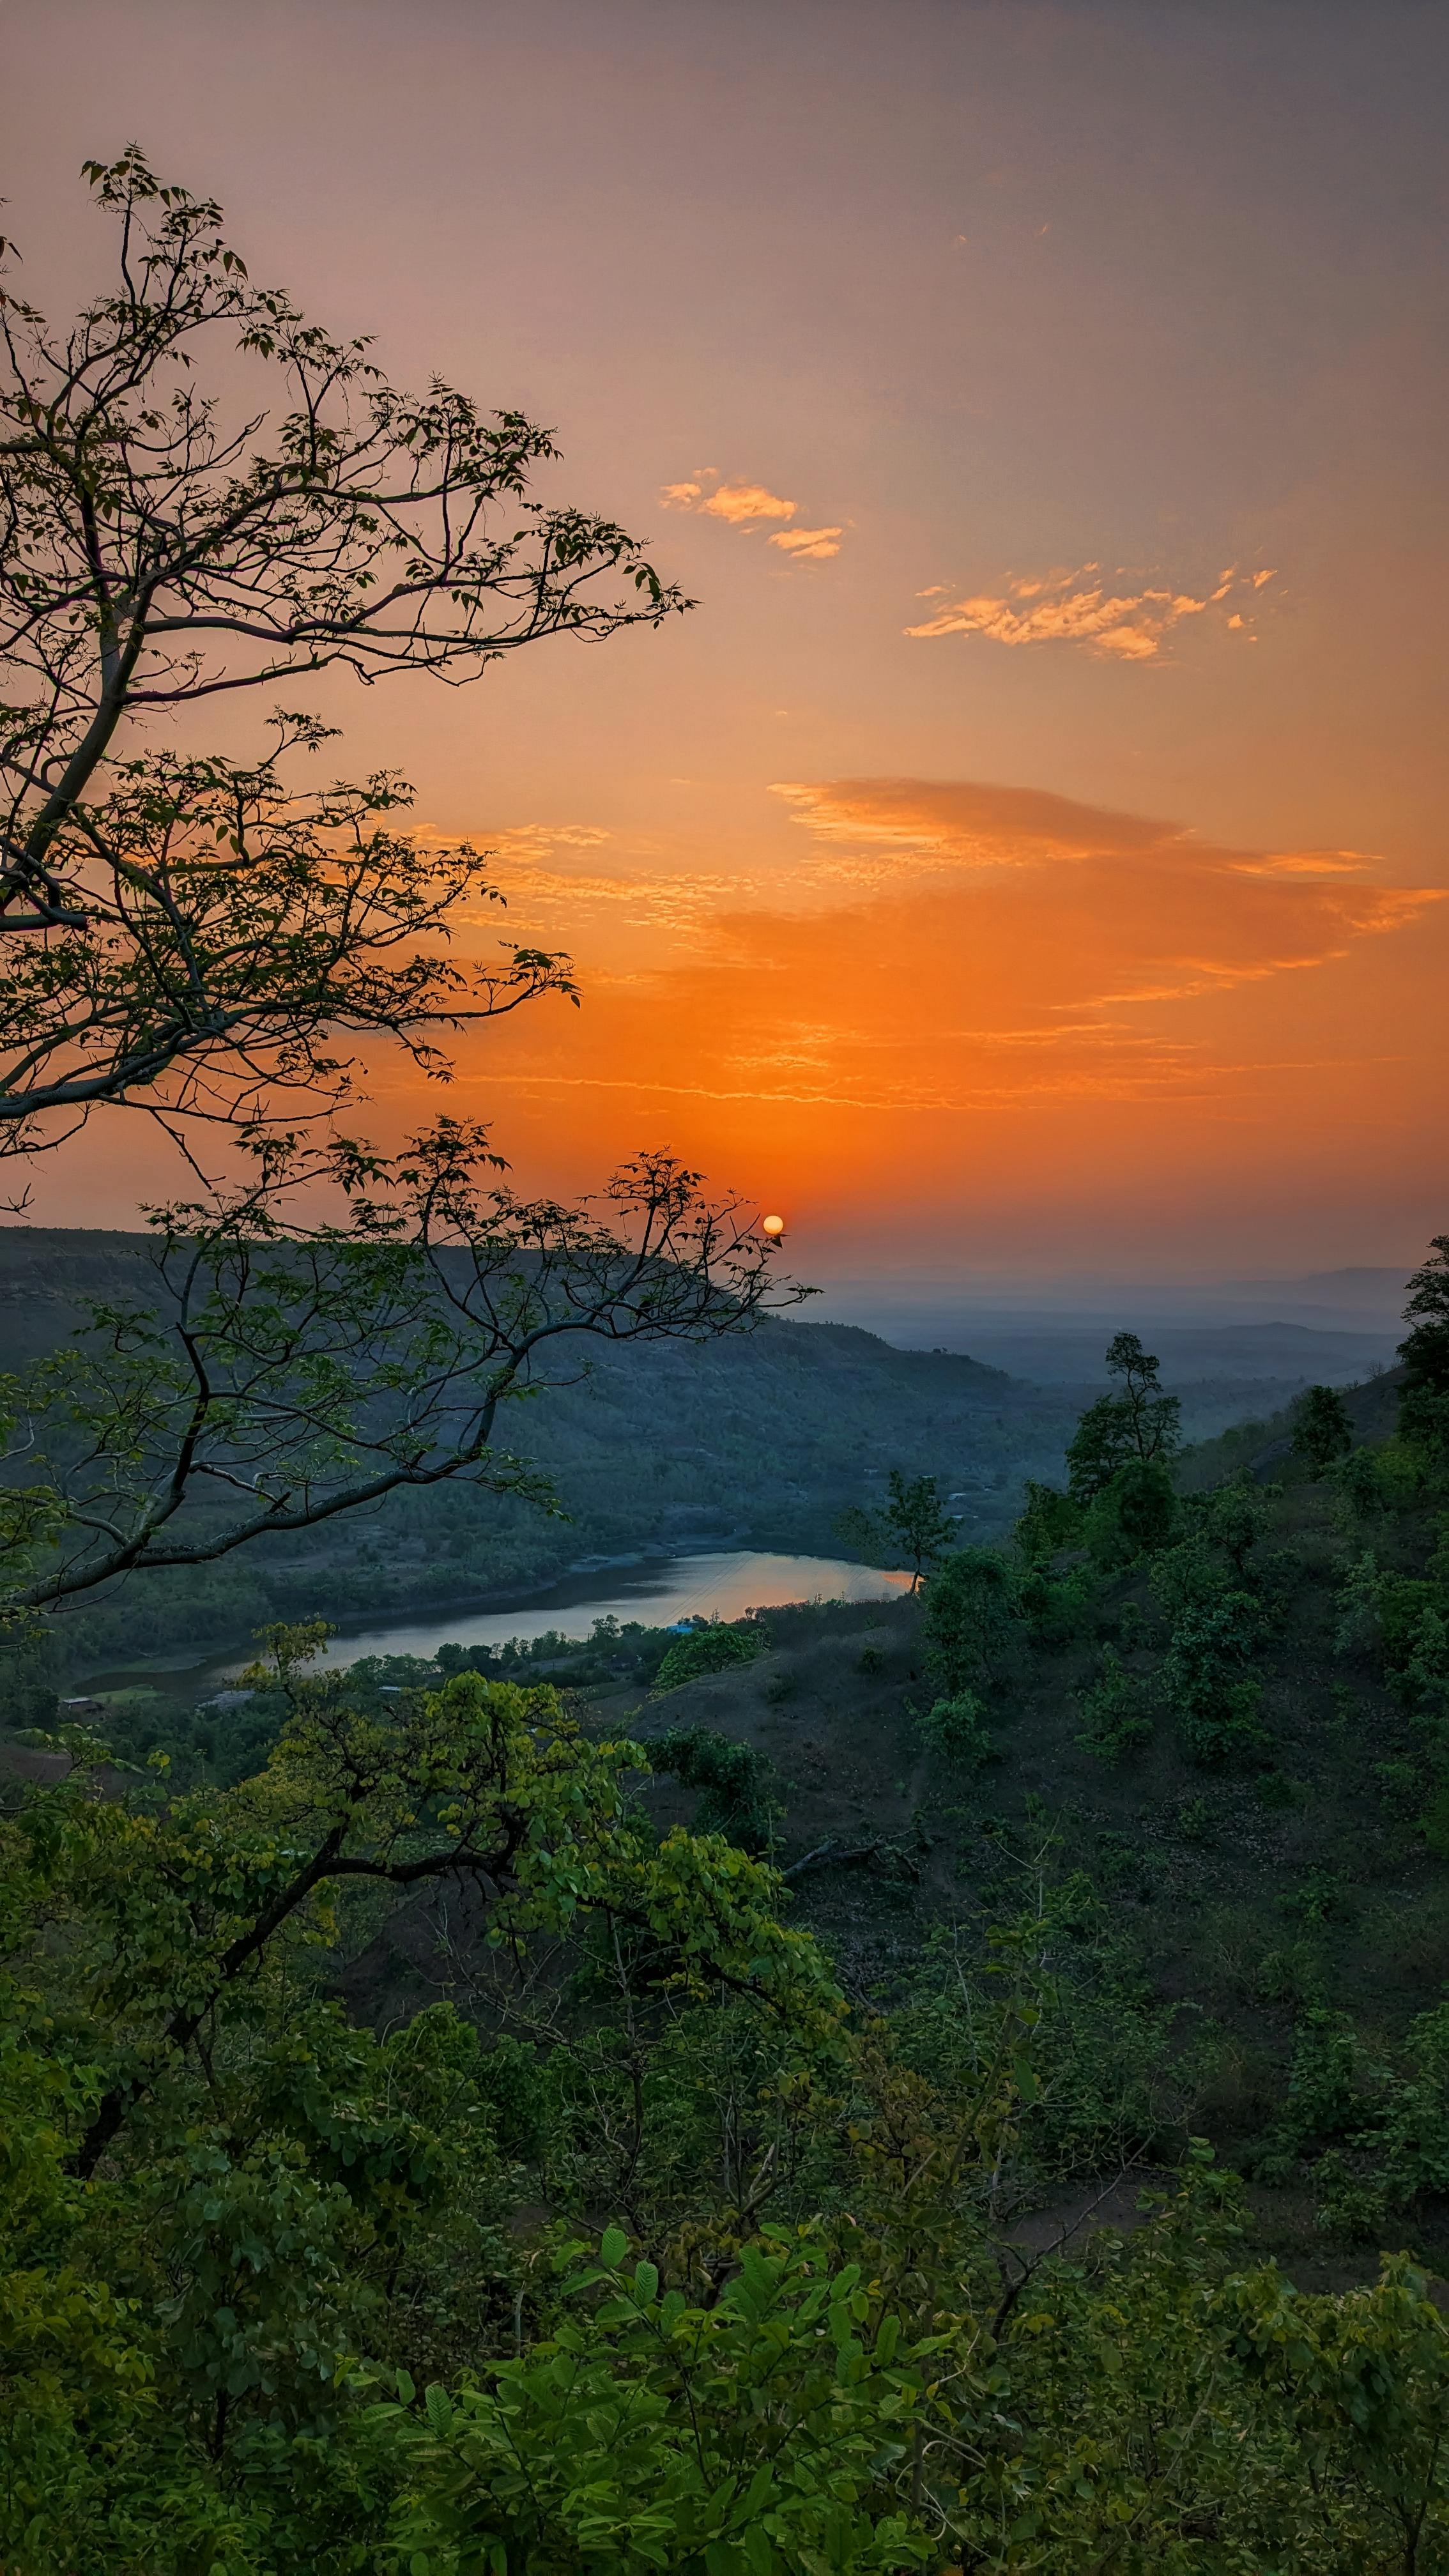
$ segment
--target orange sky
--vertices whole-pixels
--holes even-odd
[[[1224,1273],[1406,1259],[1449,1220],[1442,1142],[1445,910],[1443,175],[1437,126],[1449,22],[1418,6],[1082,6],[538,0],[524,14],[481,0],[256,0],[242,13],[205,0],[54,0],[11,24],[6,226],[28,247],[26,290],[57,307],[93,278],[100,245],[73,171],[136,133],[161,167],[225,197],[238,246],[337,329],[372,328],[389,369],[414,381],[432,369],[556,424],[567,456],[558,489],[626,519],[701,603],[687,621],[595,651],[555,646],[466,690],[324,688],[356,768],[398,762],[416,779],[424,828],[492,840],[515,934],[574,948],[587,997],[467,1041],[451,1106],[488,1115],[524,1179],[582,1188],[637,1145],[665,1143],[786,1212],[805,1272]],[[123,1220],[146,1157],[114,1123],[41,1181],[36,1216]],[[389,1129],[415,1105],[380,1065],[374,1123]]]

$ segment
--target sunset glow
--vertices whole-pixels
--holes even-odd
[[[921,1263],[1035,1276],[1063,1265],[1167,1275],[1406,1261],[1447,1222],[1442,1127],[1449,922],[1444,831],[1441,190],[1434,96],[1444,24],[1410,13],[1386,47],[1366,9],[1292,6],[1257,15],[1102,7],[588,6],[255,7],[236,15],[156,0],[123,15],[63,0],[9,27],[28,110],[6,138],[6,222],[27,240],[26,291],[60,312],[95,282],[103,246],[74,174],[136,132],[159,168],[222,197],[247,260],[338,330],[374,333],[392,374],[421,385],[431,372],[558,427],[558,492],[618,515],[698,604],[688,617],[593,652],[561,642],[455,691],[318,682],[308,700],[346,732],[337,765],[408,774],[422,831],[492,848],[511,938],[573,951],[584,995],[460,1039],[451,1093],[376,1061],[367,1121],[388,1135],[441,1106],[487,1119],[522,1184],[588,1190],[626,1153],[663,1144],[762,1207],[816,1278]],[[171,1186],[142,1120],[88,1139],[35,1181],[39,1217],[124,1224],[138,1192]],[[192,718],[192,739],[244,748],[259,711],[220,705]],[[41,77],[61,22],[78,39],[64,84]],[[480,904],[459,944],[487,955],[500,925]]]

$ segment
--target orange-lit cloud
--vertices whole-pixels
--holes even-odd
[[[1219,587],[1205,597],[1157,585],[1116,592],[1100,576],[1101,567],[1090,563],[1073,572],[1057,570],[1045,575],[1011,579],[1000,596],[977,595],[948,603],[929,618],[904,630],[914,639],[973,633],[1008,646],[1054,643],[1082,646],[1097,656],[1136,661],[1157,659],[1176,626],[1230,595],[1236,578],[1231,570],[1220,577]],[[1267,570],[1252,576],[1247,586],[1258,590],[1274,575]],[[1236,612],[1226,622],[1234,630],[1244,630],[1250,622]],[[916,593],[921,599],[943,595],[944,584]]]
[[[752,534],[774,521],[790,521],[796,517],[800,504],[756,482],[718,480],[717,468],[700,468],[693,477],[663,486],[659,496],[662,506],[716,518],[743,533]],[[816,528],[778,528],[767,540],[793,560],[824,561],[838,554],[844,529],[839,525]]]
[[[667,1141],[711,1170],[784,1194],[825,1221],[869,1231],[874,1207],[909,1209],[912,1226],[948,1235],[1023,1193],[1096,1192],[1097,1222],[1170,1170],[1174,1189],[1247,1187],[1284,1151],[1346,1171],[1356,1154],[1383,1157],[1406,1084],[1417,1099],[1436,1021],[1415,981],[1427,928],[1444,947],[1440,889],[1389,884],[1373,859],[1345,851],[1252,851],[1209,845],[1176,824],[1087,806],[1049,793],[966,782],[894,779],[795,784],[783,793],[809,840],[783,904],[713,902],[697,917],[688,954],[653,969],[585,977],[585,1011],[488,1037],[488,1092],[510,1137],[557,1132],[561,1116],[586,1172],[641,1141]]]
[[[703,514],[720,518],[733,526],[752,528],[763,521],[786,520],[794,516],[799,505],[756,484],[724,484],[697,505]]]
[[[771,545],[784,551],[794,559],[826,560],[838,554],[843,531],[840,526],[818,529],[795,529],[773,533],[768,540]]]
[[[898,884],[907,872],[951,873],[964,869],[1017,867],[1105,852],[1125,853],[1163,847],[1187,838],[1177,825],[1087,806],[1049,792],[973,782],[872,778],[809,783],[778,782],[772,792],[788,804],[792,819],[825,848],[815,861],[816,873],[856,887]]]
[[[628,1152],[663,1145],[725,1184],[789,1209],[794,1257],[809,1276],[823,1242],[867,1272],[933,1258],[997,1261],[1013,1246],[1049,1269],[1077,1256],[1125,1276],[1124,1265],[1241,1266],[1251,1237],[1281,1248],[1294,1204],[1330,1212],[1377,1195],[1419,1205],[1441,1170],[1449,916],[1441,887],[1397,883],[1373,855],[1339,848],[1241,848],[1207,841],[1175,822],[987,782],[899,777],[796,781],[778,791],[798,856],[783,872],[766,833],[750,872],[662,836],[647,842],[585,823],[482,831],[511,910],[480,907],[459,943],[491,957],[499,933],[573,951],[584,988],[581,1012],[553,1005],[456,1037],[457,1084],[439,1101],[394,1057],[373,1059],[368,1132],[397,1133],[441,1107],[488,1120],[522,1187],[587,1189]],[[118,1186],[114,1158],[94,1178],[94,1206]]]
[[[594,963],[609,967],[626,955],[636,963],[647,940],[650,953],[670,954],[679,939],[694,940],[701,926],[730,902],[737,903],[750,881],[738,872],[702,870],[670,847],[633,838],[621,849],[616,834],[597,826],[532,824],[485,830],[479,837],[490,881],[504,897],[503,909],[491,902],[465,906],[455,918],[461,938],[478,931],[509,946],[516,940],[570,950],[580,946]]]

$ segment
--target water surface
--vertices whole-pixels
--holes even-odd
[[[908,1588],[909,1575],[831,1559],[744,1550],[655,1560],[576,1573],[510,1609],[430,1610],[423,1616],[339,1635],[330,1642],[324,1661],[342,1666],[364,1655],[409,1654],[431,1659],[440,1642],[497,1646],[512,1638],[531,1639],[552,1630],[583,1641],[597,1618],[608,1616],[657,1627],[695,1616],[737,1619],[748,1610],[819,1600],[893,1599]]]

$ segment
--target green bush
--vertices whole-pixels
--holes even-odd
[[[950,1554],[930,1577],[925,1592],[926,1661],[947,1698],[972,1689],[994,1672],[1011,1644],[1017,1621],[1017,1587],[1012,1567],[997,1550],[972,1547]]]
[[[1084,1724],[1077,1743],[1109,1767],[1116,1765],[1130,1749],[1150,1738],[1152,1730],[1149,1689],[1141,1678],[1130,1673],[1115,1650],[1109,1645],[1103,1651],[1100,1674],[1092,1687],[1078,1696]]]
[[[701,1834],[720,1834],[743,1849],[755,1853],[770,1846],[784,1805],[778,1778],[768,1757],[752,1746],[701,1726],[671,1728],[652,1740],[647,1750],[655,1773],[669,1773],[700,1794],[694,1829]]]
[[[1261,1720],[1262,1685],[1251,1664],[1265,1625],[1259,1596],[1234,1580],[1219,1561],[1207,1528],[1160,1556],[1152,1570],[1152,1591],[1171,1621],[1168,1652],[1160,1674],[1164,1697],[1176,1716],[1183,1746],[1192,1761],[1218,1767],[1261,1750],[1268,1741]]]
[[[1086,1516],[1085,1535],[1095,1561],[1108,1568],[1124,1567],[1171,1544],[1179,1511],[1170,1468],[1164,1459],[1131,1459],[1125,1462],[1098,1493]]]
[[[1383,2189],[1372,2176],[1350,2164],[1342,2149],[1330,2149],[1319,2159],[1312,2176],[1315,2195],[1315,2226],[1335,2243],[1346,2246],[1378,2243],[1387,2222],[1387,2205]]]
[[[1449,2192],[1449,2003],[1442,2003],[1413,2022],[1407,2041],[1408,2073],[1392,2079],[1380,2135],[1387,2189],[1398,2206],[1425,2192],[1441,2197]]]
[[[1081,1543],[1083,1515],[1079,1504],[1067,1493],[1041,1482],[1029,1479],[1025,1487],[1026,1503],[1013,1532],[1016,1549],[1029,1565],[1045,1566],[1061,1551]]]
[[[1335,1517],[1340,1527],[1349,1530],[1376,1522],[1385,1510],[1388,1499],[1379,1470],[1377,1450],[1361,1445],[1341,1458],[1329,1473],[1335,1500]]]
[[[970,1691],[963,1691],[950,1698],[940,1698],[917,1720],[918,1730],[926,1747],[941,1759],[975,1769],[1000,1758],[999,1750],[986,1724],[986,1712],[980,1698]]]
[[[1293,1449],[1304,1460],[1314,1481],[1319,1480],[1338,1462],[1351,1452],[1353,1444],[1350,1420],[1340,1393],[1325,1384],[1308,1386],[1293,1408]]]
[[[654,1686],[658,1692],[667,1692],[695,1679],[750,1663],[767,1650],[768,1639],[764,1630],[756,1624],[734,1625],[712,1622],[677,1640],[666,1652],[656,1672]]]
[[[404,2446],[409,2491],[394,2521],[387,2564],[400,2570],[533,2569],[555,2576],[625,2576],[685,2569],[741,2576],[810,2569],[877,2576],[940,2565],[940,2551],[896,2493],[928,2377],[896,2316],[861,2286],[860,2266],[832,2263],[827,2243],[785,2231],[743,2248],[735,2275],[711,2306],[694,2306],[647,2261],[629,2263],[623,2230],[609,2228],[598,2252],[564,2287],[565,2312],[551,2337],[523,2359],[492,2364],[482,2385],[429,2390],[424,2410],[378,2409]]]

